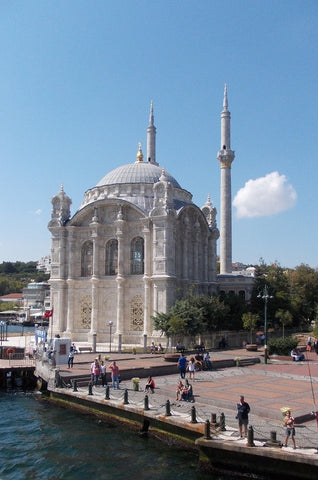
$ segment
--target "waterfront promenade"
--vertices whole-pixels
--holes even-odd
[[[291,455],[300,455],[311,456],[314,464],[318,463],[318,457],[315,453],[318,442],[318,430],[316,421],[309,413],[315,409],[315,401],[318,396],[318,356],[313,352],[307,354],[307,360],[303,362],[281,361],[270,360],[268,364],[263,364],[263,352],[250,352],[241,349],[211,352],[212,360],[260,356],[262,363],[244,367],[218,368],[208,371],[200,371],[195,373],[195,380],[191,381],[194,391],[195,403],[175,401],[175,390],[179,377],[176,363],[171,365],[171,375],[155,376],[156,387],[155,394],[148,394],[150,411],[156,416],[165,416],[166,402],[169,398],[171,409],[171,420],[187,425],[187,428],[197,428],[203,425],[207,419],[211,420],[211,414],[215,412],[218,420],[221,413],[225,413],[226,431],[219,434],[219,439],[246,446],[246,439],[238,438],[236,415],[236,404],[240,395],[244,395],[251,408],[250,423],[253,427],[256,446],[260,446],[270,439],[272,430],[277,433],[277,439],[283,443],[285,435],[280,408],[287,406],[291,408],[292,414],[299,421],[296,430],[297,451],[293,450],[291,442],[283,451]],[[112,360],[116,360],[121,370],[132,372],[129,378],[121,382],[119,390],[110,389],[110,400],[116,402],[123,402],[124,389],[128,389],[129,407],[143,408],[145,394],[143,390],[147,378],[141,378],[139,391],[133,391],[131,378],[135,377],[134,371],[145,367],[150,376],[154,368],[166,364],[163,355],[140,354],[136,355],[129,353],[107,353],[105,345],[97,344],[97,353],[83,353],[75,355],[74,366],[70,371],[66,366],[59,366],[63,379],[69,376],[89,374],[91,361],[100,354],[103,360],[105,354],[110,358],[105,362],[107,367]],[[100,386],[93,388],[93,399],[105,399],[105,389]],[[191,409],[195,405],[197,425],[191,425]],[[78,396],[87,396],[88,386],[83,386],[78,389]],[[13,337],[9,342],[17,346]],[[0,368],[3,361],[7,365],[8,360],[0,360]]]

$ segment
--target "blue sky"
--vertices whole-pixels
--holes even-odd
[[[152,1],[146,0],[92,1],[0,0],[0,156],[1,166],[0,211],[2,227],[0,231],[0,261],[36,260],[50,252],[50,236],[47,226],[51,212],[51,199],[63,184],[65,192],[72,198],[72,215],[79,208],[86,190],[93,187],[109,171],[120,165],[134,162],[140,140],[145,153],[150,100],[154,102],[155,124],[157,128],[157,161],[178,180],[182,187],[192,192],[194,203],[202,207],[209,193],[214,206],[220,211],[220,168],[216,158],[220,145],[220,114],[222,107],[224,83],[228,85],[229,108],[232,117],[231,146],[235,153],[232,169],[233,225],[233,260],[256,265],[262,257],[266,263],[276,262],[285,267],[294,267],[303,263],[318,267],[316,248],[318,233],[317,196],[318,68],[317,61],[318,39],[317,34],[318,2],[314,0],[240,0]]]

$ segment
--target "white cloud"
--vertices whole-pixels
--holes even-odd
[[[245,186],[238,191],[233,201],[233,205],[236,209],[237,218],[248,218],[266,216],[270,216],[289,209],[293,207],[297,199],[297,194],[292,185],[288,183],[285,175],[281,175],[277,172],[272,172],[263,177],[254,180],[250,180],[246,182]]]
[[[34,213],[36,214],[34,215],[39,215],[43,212],[42,211],[41,209],[37,209]]]

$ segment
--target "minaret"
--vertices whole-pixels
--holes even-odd
[[[154,125],[153,104],[152,100],[150,106],[149,124],[147,128],[147,161],[150,163],[158,166],[158,163],[156,161],[156,128]]]
[[[230,120],[231,116],[228,108],[227,89],[227,85],[225,84],[224,92],[223,109],[221,113],[221,149],[217,155],[217,159],[220,163],[221,171],[220,210],[220,274],[227,274],[232,273],[232,219],[231,180],[231,165],[234,159],[235,153],[231,150],[230,139]]]

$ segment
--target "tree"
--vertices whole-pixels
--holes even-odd
[[[285,326],[291,325],[293,321],[293,318],[290,312],[282,309],[280,309],[276,312],[275,317],[279,322],[282,326],[283,332],[283,338],[285,338]]]
[[[289,271],[289,280],[291,287],[291,308],[294,318],[297,318],[299,322],[307,328],[310,326],[311,321],[315,319],[318,302],[318,270],[312,268],[304,264],[302,264],[294,269]]]
[[[243,328],[247,330],[249,329],[250,331],[250,343],[252,343],[252,338],[253,330],[255,330],[255,328],[259,320],[259,316],[257,314],[253,314],[250,312],[246,313],[245,312],[242,316]]]

